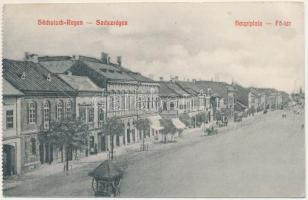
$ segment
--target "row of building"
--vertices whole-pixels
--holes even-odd
[[[3,170],[4,176],[23,173],[46,163],[61,162],[61,156],[62,150],[40,141],[40,134],[47,130],[51,122],[77,117],[83,120],[90,128],[89,142],[87,150],[81,153],[85,156],[101,152],[108,151],[110,144],[110,138],[101,130],[106,119],[115,116],[121,119],[125,127],[125,133],[114,138],[114,143],[116,147],[133,144],[142,140],[143,135],[137,131],[135,124],[138,119],[147,118],[151,121],[151,128],[149,136],[158,139],[162,128],[159,119],[166,118],[171,119],[174,125],[180,130],[186,126],[178,119],[182,114],[186,114],[192,119],[191,126],[196,126],[196,115],[201,113],[205,115],[207,122],[217,120],[216,113],[222,113],[232,121],[236,112],[245,112],[250,108],[260,109],[277,108],[282,104],[281,93],[270,89],[244,88],[237,84],[229,84],[221,82],[203,81],[180,81],[177,76],[167,81],[155,81],[129,69],[123,66],[121,57],[117,57],[117,63],[111,63],[109,55],[103,52],[99,59],[85,56],[40,56],[26,52],[24,60],[17,60],[3,59]]]

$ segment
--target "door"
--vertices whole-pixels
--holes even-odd
[[[3,176],[10,176],[16,174],[15,157],[15,147],[11,145],[3,145]]]
[[[130,141],[130,129],[127,129],[127,142],[129,145]]]
[[[42,144],[40,144],[39,147],[40,160],[41,164],[43,164],[45,160],[44,151],[44,145]]]
[[[107,150],[106,145],[106,137],[107,136],[103,135],[101,137],[101,151],[106,151]]]

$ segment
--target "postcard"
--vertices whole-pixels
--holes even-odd
[[[4,197],[66,197],[171,198],[199,198],[305,197],[305,59],[304,2],[287,2],[185,2],[51,3],[3,4],[2,39],[2,190]]]

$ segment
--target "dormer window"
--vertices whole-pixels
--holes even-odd
[[[108,70],[109,72],[114,73],[114,70]]]
[[[21,80],[22,78],[24,80],[26,77],[26,73],[24,71],[21,76]]]
[[[47,76],[47,81],[51,81],[51,75],[50,72]]]
[[[101,71],[106,72],[108,71],[105,69],[100,69]]]

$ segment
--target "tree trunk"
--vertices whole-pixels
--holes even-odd
[[[65,151],[66,149],[66,166],[65,167],[67,172],[69,169],[69,156],[68,158],[69,154],[69,147],[66,147]]]
[[[114,146],[114,135],[112,135],[111,138],[111,160],[113,160]]]
[[[64,159],[62,158],[64,157],[63,152],[63,145],[60,150],[61,152],[61,163],[62,163]]]
[[[143,131],[143,151],[145,151],[145,131]]]

